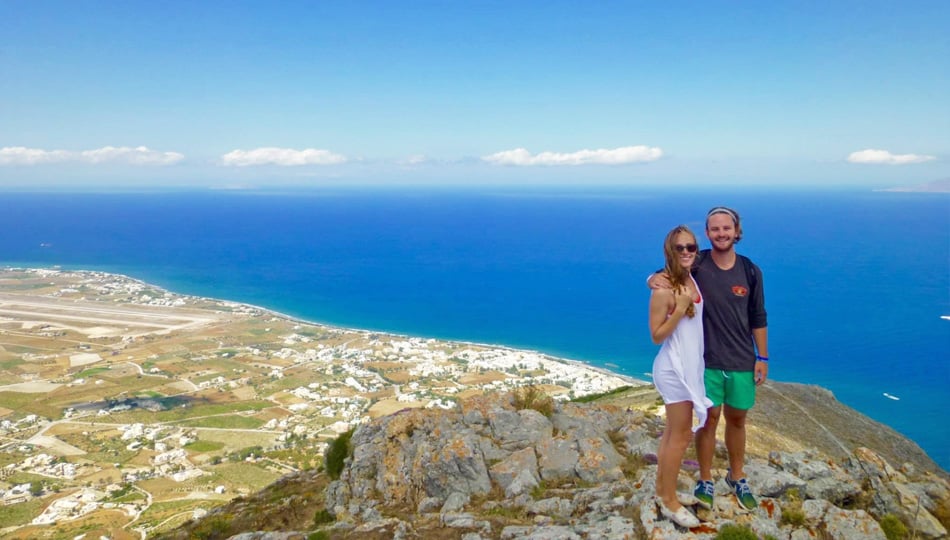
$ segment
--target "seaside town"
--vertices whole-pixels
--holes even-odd
[[[143,538],[172,528],[236,497],[249,495],[288,473],[320,466],[328,442],[368,420],[407,408],[452,408],[465,397],[531,385],[564,400],[644,383],[588,366],[530,351],[337,328],[302,322],[251,305],[180,295],[125,277],[106,273],[0,268],[0,535],[18,538],[58,537],[75,538],[104,527],[118,533],[111,538]]]

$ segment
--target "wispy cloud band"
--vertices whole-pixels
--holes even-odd
[[[868,164],[877,164],[898,165],[920,163],[930,161],[936,159],[936,156],[913,154],[893,154],[887,150],[873,149],[867,149],[854,152],[847,157],[847,161],[851,163]]]
[[[655,161],[661,158],[663,154],[662,148],[638,145],[608,149],[585,149],[569,153],[543,152],[534,155],[524,148],[519,148],[500,152],[482,157],[483,161],[500,165],[529,166],[552,166],[600,164],[607,165],[617,165]]]
[[[321,149],[307,149],[299,150],[287,148],[264,147],[251,150],[234,150],[221,156],[221,164],[227,166],[234,166],[241,167],[267,165],[290,166],[317,165],[332,165],[344,163],[348,161],[345,156]]]
[[[134,147],[119,147],[107,146],[98,149],[82,151],[50,150],[22,147],[8,147],[0,148],[0,165],[36,165],[67,162],[79,162],[91,164],[97,164],[116,163],[134,165],[171,165],[184,159],[184,155],[176,152],[163,152],[150,149],[144,146]]]

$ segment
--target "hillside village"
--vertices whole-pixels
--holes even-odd
[[[343,329],[304,323],[254,306],[174,294],[129,278],[105,273],[4,268],[0,273],[0,496],[0,534],[23,538],[58,537],[103,530],[109,538],[142,538],[172,528],[238,496],[247,496],[286,474],[318,466],[328,441],[372,419],[407,408],[455,409],[460,399],[532,385],[561,401],[642,383],[581,364],[529,351]]]

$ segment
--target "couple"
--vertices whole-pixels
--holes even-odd
[[[743,509],[753,510],[757,504],[744,475],[745,421],[747,412],[754,404],[756,386],[764,382],[768,374],[767,327],[761,271],[749,259],[735,253],[735,245],[742,237],[739,213],[724,207],[715,207],[706,216],[706,234],[713,248],[698,253],[697,239],[687,226],[678,226],[667,235],[664,245],[665,270],[649,278],[649,285],[653,290],[650,301],[649,324],[653,342],[663,345],[654,362],[653,375],[655,385],[666,405],[666,425],[659,445],[656,486],[657,502],[661,514],[683,527],[691,528],[699,525],[699,519],[682,504],[694,503],[712,509],[714,486],[711,469],[716,443],[716,430],[721,413],[726,417],[725,439],[730,467],[724,479]],[[695,443],[701,474],[693,494],[695,499],[677,497],[676,485],[682,459],[691,438],[692,414],[695,410],[698,421]]]

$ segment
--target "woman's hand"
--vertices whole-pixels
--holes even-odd
[[[685,313],[687,309],[693,302],[692,296],[688,290],[683,290],[679,291],[674,291],[674,298],[675,304],[674,311],[678,311],[682,313]]]

